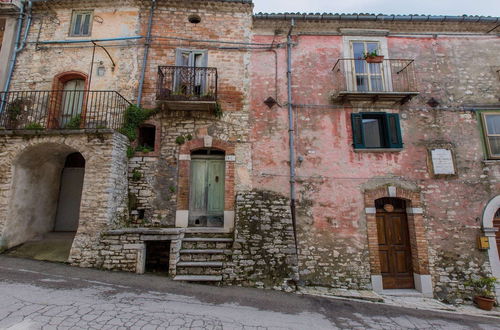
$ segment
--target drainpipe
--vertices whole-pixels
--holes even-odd
[[[152,25],[153,21],[154,10],[156,6],[156,0],[152,0],[150,11],[148,26],[148,28],[145,45],[144,55],[141,74],[139,84],[139,88],[137,102],[137,106],[141,107],[144,81],[145,77],[147,61],[151,40]]]
[[[292,32],[295,25],[294,19],[292,19],[290,28],[287,37],[287,80],[288,102],[289,132],[290,165],[290,203],[295,245],[296,253],[298,258],[297,228],[296,223],[296,209],[295,172],[295,155],[294,132],[294,123],[292,95],[292,58],[291,60],[293,43],[292,40]],[[298,259],[297,261],[297,267],[298,265]],[[298,276],[298,270],[297,272],[297,278]]]
[[[10,85],[10,83],[15,64],[17,55],[17,49],[19,48],[20,44],[22,29],[24,18],[24,11],[25,7],[24,4],[22,4],[18,18],[17,23],[17,29],[15,43],[15,47],[10,63],[6,82],[5,83],[3,90],[4,92],[8,92]],[[2,106],[2,111],[3,109],[3,104]]]

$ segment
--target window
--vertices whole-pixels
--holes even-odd
[[[141,125],[139,128],[139,145],[140,147],[149,149],[154,150],[155,146],[156,132],[156,128],[154,125],[144,124],[146,125]]]
[[[176,49],[176,66],[181,67],[176,70],[175,82],[174,85],[176,92],[186,95],[195,95],[199,96],[204,94],[208,91],[206,89],[207,73],[207,52],[202,50],[196,50]]]
[[[354,72],[357,91],[363,92],[372,91],[384,91],[384,86],[383,63],[369,63],[364,60],[365,54],[375,52],[378,54],[382,54],[378,41],[353,41],[351,43],[354,65]]]
[[[399,119],[399,115],[390,113],[353,113],[351,116],[352,121],[353,139],[353,145],[355,149],[396,148],[402,148],[403,145],[401,135]]]
[[[93,15],[93,11],[74,11],[72,17],[71,23],[70,36],[90,36],[91,32],[91,26]]]
[[[500,112],[498,113],[483,113],[483,129],[485,136],[485,141],[487,148],[488,158],[493,159],[500,159]]]

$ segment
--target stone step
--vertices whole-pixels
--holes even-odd
[[[178,262],[177,263],[177,267],[222,267],[224,263],[220,262],[202,262],[204,261],[196,262],[190,262],[180,261]]]
[[[183,249],[179,251],[182,254],[224,254],[226,250],[222,249]]]
[[[233,239],[231,238],[219,237],[221,238],[213,237],[187,237],[189,238],[184,238],[183,241],[196,242],[233,242]]]
[[[221,275],[178,275],[173,278],[173,280],[180,281],[187,281],[206,282],[204,281],[211,282],[209,281],[214,282],[223,280]]]

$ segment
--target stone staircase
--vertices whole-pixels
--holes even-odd
[[[213,233],[187,233],[182,240],[182,245],[180,251],[180,258],[176,265],[176,275],[173,280],[197,282],[218,282],[222,280],[222,269],[225,262],[229,261],[233,239],[231,234]]]

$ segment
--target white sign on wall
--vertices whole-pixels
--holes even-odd
[[[456,174],[453,159],[452,151],[448,149],[432,149],[431,152],[433,171],[435,175],[452,175]]]

